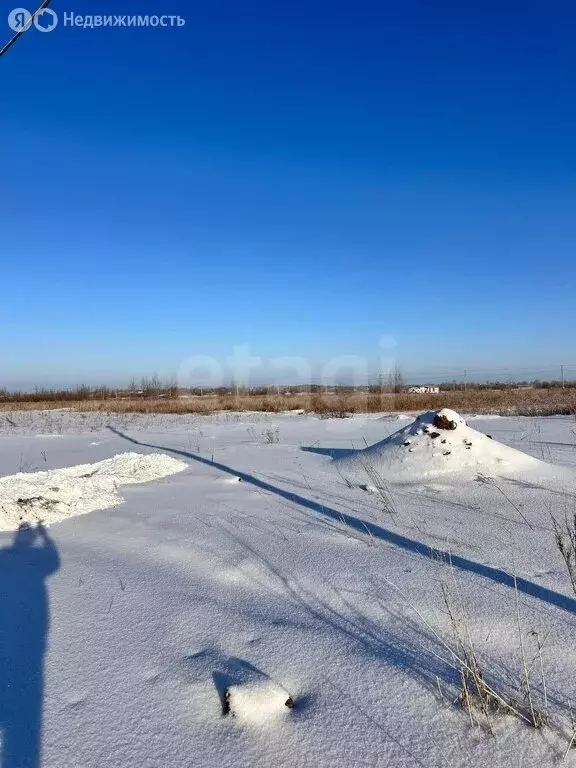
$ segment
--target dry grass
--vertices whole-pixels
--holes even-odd
[[[566,506],[564,515],[564,519],[560,521],[552,515],[552,522],[553,526],[555,543],[564,561],[574,593],[576,594],[576,512],[573,511],[569,512],[567,503],[568,497],[566,497]]]
[[[201,397],[173,397],[151,398],[133,397],[77,399],[55,398],[30,400],[25,396],[0,402],[0,411],[68,408],[84,412],[102,411],[116,413],[162,413],[179,414],[194,413],[207,414],[219,411],[253,411],[276,412],[300,409],[324,416],[343,417],[351,413],[365,413],[424,410],[445,407],[464,412],[514,414],[531,416],[561,414],[576,414],[576,389],[511,389],[491,390],[446,391],[435,395],[399,394],[390,393],[378,394],[360,391],[329,393],[301,393],[273,395],[241,393],[237,396],[226,394],[212,394]]]

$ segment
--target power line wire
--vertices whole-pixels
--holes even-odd
[[[31,17],[30,22],[27,26],[23,26],[0,50],[0,57],[6,53],[18,39],[23,34],[30,28],[34,21],[43,11],[50,4],[51,0],[44,0],[39,7]]]

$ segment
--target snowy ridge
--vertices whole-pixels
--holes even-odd
[[[188,464],[160,453],[144,455],[135,453],[124,453],[99,462],[33,473],[21,473],[0,478],[0,531],[15,530],[23,523],[33,523],[41,520],[47,524],[60,521],[69,517],[111,507],[124,502],[117,489],[122,485],[150,482],[187,469]]]

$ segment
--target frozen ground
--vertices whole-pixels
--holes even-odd
[[[0,615],[1,623],[0,719],[4,724],[4,768],[174,768],[184,766],[457,766],[528,767],[576,764],[576,748],[562,761],[570,736],[570,702],[576,702],[576,603],[551,531],[550,513],[573,513],[576,502],[576,424],[573,418],[467,418],[470,427],[539,460],[516,466],[480,466],[464,474],[420,475],[414,468],[380,494],[378,480],[387,464],[378,464],[378,476],[361,477],[365,448],[410,425],[411,418],[375,416],[335,420],[302,415],[226,414],[219,416],[114,416],[53,412],[0,414],[0,474],[4,476],[98,463],[124,453],[164,454],[188,465],[175,475],[119,488],[123,504],[62,521],[15,547],[13,533],[0,533]],[[510,715],[492,714],[493,736],[471,722],[456,700],[460,684],[448,648],[453,634],[443,599],[443,584],[467,610],[466,625],[489,681],[510,696],[521,681],[520,635],[533,673],[534,700],[544,702],[538,659],[532,666],[539,632],[551,726],[536,731]],[[43,719],[42,758],[34,744],[35,723]],[[519,634],[513,575],[518,577]],[[45,648],[45,681],[41,686],[41,661]]]

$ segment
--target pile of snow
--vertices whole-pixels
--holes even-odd
[[[293,706],[291,698],[286,691],[269,679],[265,678],[231,686],[227,692],[227,702],[230,713],[239,719],[248,722],[261,723],[287,714]]]
[[[294,706],[294,701],[286,689],[267,675],[249,663],[239,659],[230,659],[228,663],[229,673],[224,675],[216,673],[214,677],[221,696],[223,700],[223,713],[231,715],[243,722],[263,724],[287,715]]]
[[[188,465],[165,454],[157,453],[145,455],[129,452],[99,462],[33,473],[21,473],[0,478],[0,531],[15,530],[23,523],[34,523],[40,520],[47,524],[60,521],[69,517],[107,508],[120,504],[123,500],[117,491],[120,485],[150,482],[185,470]]]
[[[340,471],[346,474],[361,475],[365,480],[367,471],[375,470],[389,480],[411,481],[437,475],[450,474],[509,473],[543,464],[535,458],[498,442],[468,426],[463,418],[453,410],[445,409],[427,412],[417,417],[414,422],[399,430],[382,441],[366,449],[337,460]]]

